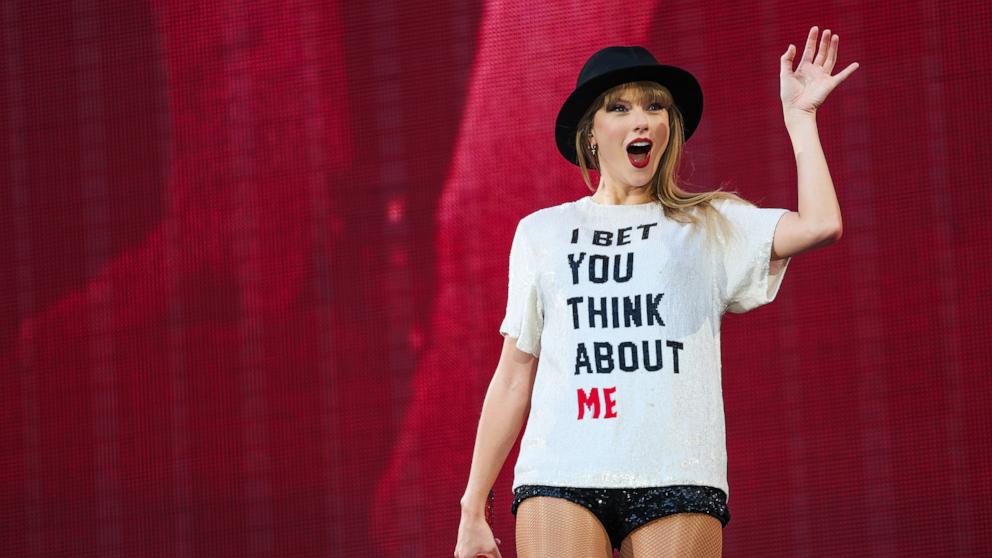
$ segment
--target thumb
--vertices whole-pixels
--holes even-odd
[[[792,71],[793,60],[795,53],[795,47],[791,43],[785,52],[780,59],[781,67],[781,73],[785,74]]]

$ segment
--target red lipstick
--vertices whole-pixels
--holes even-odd
[[[650,162],[651,150],[653,146],[653,142],[647,138],[636,138],[627,143],[626,148],[628,155],[628,159],[634,168],[642,169],[648,166]]]

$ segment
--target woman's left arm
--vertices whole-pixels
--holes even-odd
[[[818,28],[814,26],[809,33],[802,58],[796,70],[792,69],[795,47],[791,44],[781,58],[780,80],[784,119],[792,144],[797,166],[799,211],[786,213],[778,224],[774,237],[771,260],[776,260],[828,245],[839,239],[842,233],[842,221],[839,205],[819,138],[816,122],[816,112],[831,91],[859,67],[856,61],[834,76],[830,75],[836,61],[839,37],[826,29],[820,40],[819,49],[816,48]]]

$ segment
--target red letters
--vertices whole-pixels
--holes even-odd
[[[598,388],[593,387],[588,396],[582,388],[577,389],[578,399],[578,418],[579,420],[583,419],[586,407],[591,407],[593,410],[593,418],[598,418],[600,413],[600,402],[598,394]]]
[[[577,388],[578,412],[578,419],[580,420],[584,418],[587,409],[591,411],[591,418],[600,418],[601,411],[605,406],[605,413],[601,418],[616,418],[618,415],[614,409],[616,402],[613,396],[616,391],[616,387],[604,387],[602,391],[603,404],[601,404],[599,388],[592,387],[587,395],[585,390],[581,388]]]
[[[605,403],[605,408],[606,412],[603,418],[615,418],[617,415],[614,410],[615,402],[613,398],[613,394],[615,393],[616,389],[615,387],[603,388],[603,395]]]

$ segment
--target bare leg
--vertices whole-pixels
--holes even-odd
[[[518,507],[516,517],[516,542],[518,558],[564,558],[568,557],[613,558],[613,552],[608,536],[602,524],[588,509],[567,500],[555,497],[535,496],[523,500]]]
[[[620,558],[719,558],[722,554],[723,533],[720,521],[709,515],[697,513],[678,513],[654,520],[639,527],[632,532],[623,540],[620,551]]]

